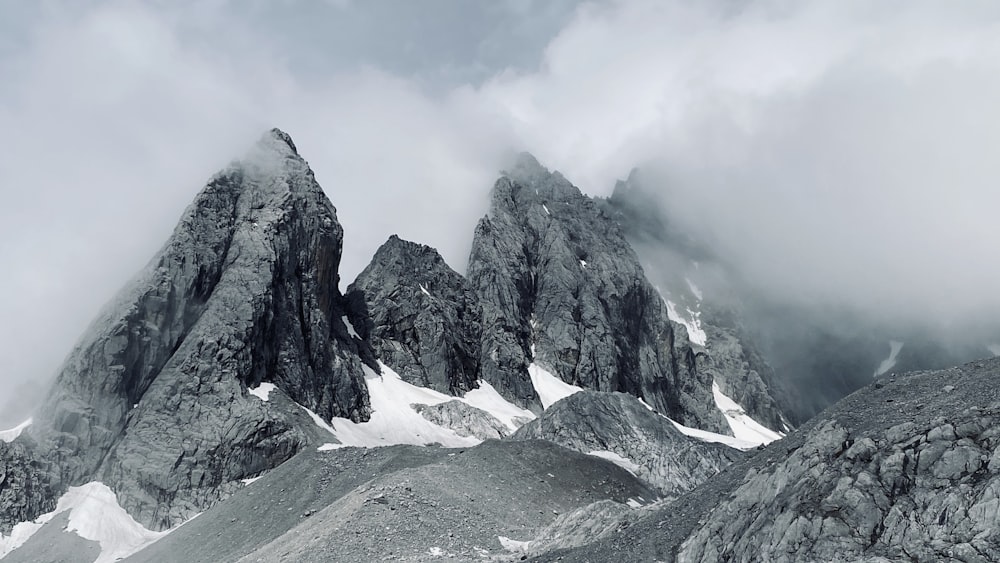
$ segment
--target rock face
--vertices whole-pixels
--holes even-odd
[[[739,297],[730,286],[729,279],[733,276],[704,245],[677,229],[667,218],[661,202],[645,188],[639,174],[634,171],[627,181],[619,182],[610,198],[598,201],[599,206],[618,223],[629,242],[649,269],[647,275],[665,297],[674,302],[675,313],[685,322],[696,323],[705,340],[696,352],[696,370],[712,378],[725,395],[739,403],[752,418],[770,428],[781,431],[785,426],[791,426],[789,413],[794,409],[791,391],[782,384],[747,329]]]
[[[733,464],[697,488],[638,521],[621,533],[559,556],[565,561],[602,561],[611,558],[689,562],[730,561],[1000,561],[1000,539],[995,524],[1000,513],[1000,389],[994,384],[1000,369],[1000,358],[936,372],[921,372],[877,382],[848,397],[807,424],[749,458]]]
[[[370,341],[379,358],[408,382],[458,396],[476,387],[480,363],[481,309],[478,298],[464,278],[447,266],[436,250],[427,246],[405,241],[394,235],[376,251],[372,261],[348,288],[347,297],[358,311],[357,318],[367,319],[356,326],[361,337]]]
[[[9,535],[12,527],[19,522],[28,521],[40,514],[52,511],[56,505],[56,497],[50,487],[48,477],[42,469],[42,463],[32,455],[32,451],[21,439],[10,443],[0,440],[0,508],[0,535]],[[0,546],[1,555],[3,546]]]
[[[53,481],[59,488],[97,479],[114,488],[120,504],[145,526],[161,530],[183,521],[232,489],[236,480],[278,465],[296,452],[305,438],[279,413],[246,391],[263,381],[273,382],[294,400],[323,416],[366,420],[370,409],[360,359],[366,345],[348,333],[346,305],[337,285],[343,233],[335,211],[287,134],[273,129],[244,158],[213,177],[185,213],[169,241],[151,263],[102,313],[69,356],[31,431],[52,464]]]
[[[495,417],[484,411],[459,400],[452,400],[435,405],[414,405],[415,410],[428,420],[441,426],[452,429],[461,436],[473,436],[482,440],[506,438],[510,431],[504,424]]]
[[[656,488],[663,496],[673,497],[692,489],[720,471],[729,464],[744,457],[742,452],[723,445],[704,442],[684,435],[667,419],[651,411],[632,396],[620,393],[581,391],[555,403],[538,418],[524,425],[513,435],[512,439],[544,439],[583,453],[612,453],[635,465],[629,469],[639,477]]]
[[[928,397],[929,407],[951,406],[945,409],[931,408],[922,417],[906,417],[889,427],[857,427],[835,416],[815,426],[798,449],[769,471],[748,475],[730,498],[711,513],[705,525],[684,544],[678,555],[678,561],[748,560],[754,556],[776,561],[853,559],[882,557],[892,560],[925,561],[994,561],[1000,559],[1000,537],[994,525],[1000,516],[1000,397],[993,388],[986,392],[990,397],[973,397],[1000,367],[994,360],[988,373],[985,367],[968,366],[965,372],[955,370],[946,377],[930,377],[941,394],[967,395],[962,399],[940,401]],[[911,396],[912,389],[898,389],[902,392],[884,408],[894,410],[917,406],[925,398]]]
[[[646,278],[636,256],[616,223],[562,176],[545,170],[529,155],[522,155],[517,164],[494,184],[490,213],[477,224],[467,275],[483,303],[482,375],[512,402],[538,410],[539,402],[526,371],[533,361],[566,382],[588,389],[625,392],[642,398],[658,410],[687,425],[727,433],[729,429],[712,401],[710,377],[696,371],[696,360],[682,327],[669,321],[666,306]]]

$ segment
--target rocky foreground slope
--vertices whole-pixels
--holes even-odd
[[[1000,515],[1000,385],[1000,360],[993,359],[935,372],[920,372],[875,382],[832,407],[811,422],[747,460],[732,465],[685,496],[582,548],[539,555],[538,561],[607,561],[611,560],[701,562],[718,561],[1000,561],[1000,532],[995,525]]]

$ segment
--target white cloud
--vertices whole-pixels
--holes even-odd
[[[3,4],[0,32],[0,262],[10,265],[0,287],[0,378],[35,379],[51,373],[100,304],[154,253],[205,179],[274,125],[288,130],[331,197],[345,227],[345,285],[391,232],[438,247],[455,269],[463,270],[472,230],[505,153],[526,148],[592,193],[605,193],[637,163],[651,162],[667,176],[663,194],[682,222],[740,261],[755,280],[811,298],[847,301],[892,310],[920,310],[933,300],[938,314],[996,306],[997,267],[990,259],[998,231],[990,212],[999,203],[991,182],[999,175],[1000,117],[994,101],[1000,93],[1000,5],[993,2],[699,2],[647,0],[592,2],[573,11],[572,4],[514,1],[495,9],[446,6],[409,19],[401,6],[276,4],[119,2]],[[432,33],[418,26],[435,21]]]

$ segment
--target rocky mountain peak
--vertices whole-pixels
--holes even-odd
[[[148,266],[104,310],[62,366],[55,385],[30,430],[53,467],[54,489],[100,479],[116,492],[120,503],[140,522],[154,529],[170,527],[227,493],[234,481],[277,465],[295,453],[307,439],[286,416],[247,392],[264,381],[276,385],[287,397],[328,420],[335,416],[367,421],[370,409],[360,357],[371,357],[365,342],[351,336],[349,313],[338,287],[343,232],[333,207],[287,135],[273,129],[242,158],[211,178],[184,214],[169,241]]]
[[[277,128],[272,128],[261,139],[260,143],[275,141],[283,144],[296,155],[299,155],[295,144],[289,134]]]
[[[428,246],[406,241],[393,234],[378,250],[370,263],[350,286],[347,295],[360,321],[358,328],[359,335],[370,342],[381,360],[395,370],[408,382],[447,393],[459,395],[476,387],[479,371],[481,309],[477,297],[465,279],[449,267],[436,250]]]
[[[469,278],[483,302],[484,318],[482,357],[483,375],[509,399],[527,408],[537,408],[539,399],[528,373],[540,369],[568,384],[603,391],[623,391],[645,399],[658,410],[694,426],[725,432],[729,431],[712,401],[711,381],[698,379],[693,353],[681,327],[671,324],[661,297],[647,281],[638,259],[616,223],[561,175],[544,170],[530,155],[522,155],[514,168],[495,183],[490,213],[477,226],[468,268]]]

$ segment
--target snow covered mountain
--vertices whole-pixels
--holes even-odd
[[[597,202],[525,153],[493,185],[490,213],[476,227],[466,276],[454,271],[432,248],[392,236],[343,295],[338,271],[343,233],[334,209],[288,135],[273,129],[244,157],[214,176],[192,203],[163,249],[99,316],[66,361],[43,406],[30,422],[0,434],[0,555],[7,560],[111,561],[121,557],[153,561],[217,561],[293,559],[346,561],[405,555],[410,560],[505,558],[586,541],[582,526],[615,517],[629,519],[684,494],[792,429],[780,386],[736,321],[721,323],[692,275],[683,275],[685,294],[651,276],[633,247],[638,219],[620,198]]]

